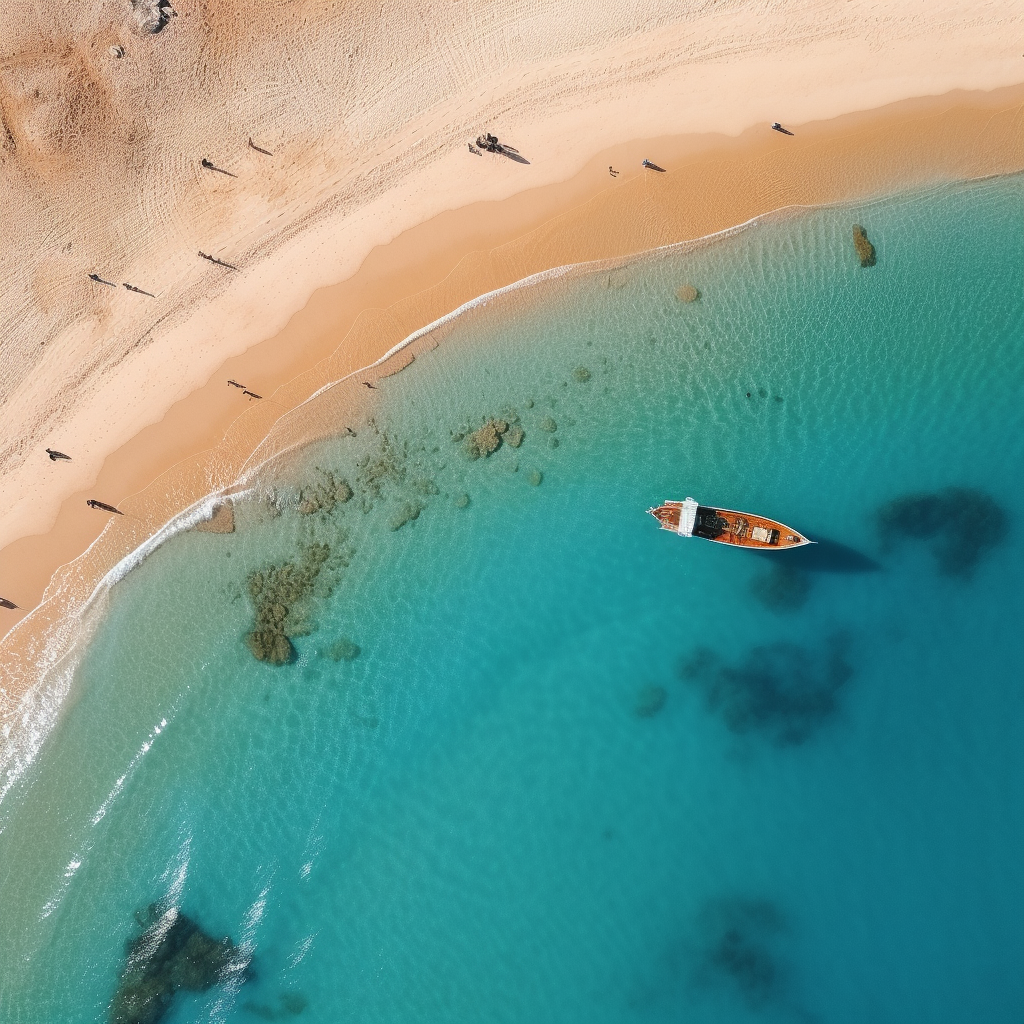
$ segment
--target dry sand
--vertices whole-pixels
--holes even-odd
[[[372,362],[404,336],[481,293],[553,265],[619,255],[716,231],[781,206],[874,194],[915,182],[1024,168],[1021,141],[1024,59],[1012,43],[1024,20],[1018,5],[995,1],[979,11],[945,0],[878,5],[859,0],[762,5],[728,3],[559,4],[408,4],[382,24],[378,5],[311,3],[253,5],[181,3],[159,34],[146,34],[124,0],[74,9],[18,4],[0,28],[0,213],[6,232],[0,255],[0,427],[0,593],[21,607],[0,612],[0,631],[38,603],[53,571],[93,546],[57,576],[43,608],[0,645],[8,714],[44,652],[56,656],[59,624],[110,567],[184,507],[234,479],[277,419],[324,384]],[[486,129],[519,148],[529,164],[468,152],[465,143]],[[262,452],[312,436],[323,417],[290,416]],[[125,507],[97,542],[107,518],[84,507],[88,495]],[[372,395],[341,387],[328,398],[341,414]],[[670,169],[665,176],[639,170],[644,155]],[[46,446],[73,453],[73,463],[50,463]],[[766,130],[776,118],[796,129],[793,139]],[[251,400],[225,382],[231,377],[265,397]],[[236,272],[203,261],[199,249],[236,265]],[[204,156],[237,178],[201,167]],[[125,290],[124,281],[154,293],[155,299]],[[88,280],[92,271],[115,284],[113,288]]]

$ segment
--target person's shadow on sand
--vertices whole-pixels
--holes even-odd
[[[529,165],[530,161],[524,157],[517,151],[506,145],[502,145],[499,153],[509,159],[522,164]]]

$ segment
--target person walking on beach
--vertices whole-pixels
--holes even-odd
[[[123,515],[125,514],[115,507],[106,503],[93,499],[87,499],[86,504],[91,508],[105,511],[119,515]]]
[[[614,177],[618,176],[619,172],[613,169],[613,165],[608,165],[608,169],[610,176]]]
[[[71,457],[61,452],[47,448],[45,450],[50,460],[53,461],[64,460],[71,461]]]

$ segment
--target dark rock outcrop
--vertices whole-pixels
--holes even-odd
[[[139,920],[143,932],[127,943],[125,964],[109,1012],[111,1024],[157,1024],[170,1009],[175,995],[179,990],[202,992],[234,975],[245,974],[248,964],[230,938],[214,939],[202,930],[196,922],[175,908],[162,909],[154,903]]]
[[[353,490],[345,479],[336,479],[332,473],[318,468],[315,482],[303,488],[300,493],[297,510],[300,514],[308,515],[320,512],[331,514],[337,505],[346,503],[353,497]]]
[[[499,419],[490,419],[481,427],[467,436],[465,440],[465,451],[470,458],[474,460],[487,457],[500,448],[503,435],[510,429],[507,421]]]
[[[255,607],[254,629],[247,636],[247,644],[255,658],[278,666],[293,660],[294,654],[291,638],[307,634],[309,629],[306,619],[306,604],[321,570],[331,554],[328,545],[314,543],[304,549],[300,560],[296,563],[289,562],[254,573],[248,578],[249,593]]]
[[[863,227],[859,225],[853,225],[853,239],[856,252],[860,262],[861,267],[870,267],[876,265],[876,252],[874,247],[868,239]]]

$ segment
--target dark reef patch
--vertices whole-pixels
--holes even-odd
[[[639,688],[635,696],[633,709],[636,716],[642,718],[651,718],[655,716],[663,709],[668,697],[667,691],[663,686],[648,684]]]
[[[312,596],[327,597],[333,588],[329,573],[325,579],[321,574],[326,565],[336,572],[349,564],[354,552],[340,544],[333,555],[327,544],[312,543],[303,548],[299,560],[269,567],[251,574],[248,581],[249,594],[255,609],[254,627],[245,639],[255,659],[277,665],[285,664],[295,658],[291,638],[308,635],[312,630],[309,622]]]
[[[876,519],[883,550],[888,551],[899,541],[905,539],[927,541],[941,573],[956,578],[969,579],[983,556],[1002,540],[1008,525],[1008,519],[1002,508],[986,493],[970,488],[950,487],[934,493],[917,493],[903,496],[886,503],[877,510]]]
[[[308,1006],[308,1000],[299,992],[285,992],[278,996],[276,1003],[263,1003],[252,1001],[247,1001],[241,1006],[245,1011],[260,1019],[270,1021],[278,1021],[296,1017],[302,1014]]]
[[[385,489],[388,485],[398,486],[405,483],[409,454],[407,445],[399,443],[388,434],[383,433],[375,450],[364,455],[357,460],[356,486],[361,498],[363,511],[367,512],[372,508],[375,501],[383,497]]]
[[[868,239],[865,230],[861,225],[853,225],[853,238],[855,250],[862,268],[872,267],[877,263],[875,247]]]
[[[750,591],[755,598],[768,609],[778,612],[789,612],[797,610],[805,604],[809,595],[812,583],[809,574],[788,564],[777,563],[754,575],[750,582]]]
[[[388,526],[392,531],[396,531],[411,522],[417,519],[425,507],[421,502],[415,501],[406,501],[393,513],[389,520]]]
[[[110,1006],[109,1014],[112,1024],[157,1024],[170,1009],[177,991],[203,992],[231,977],[247,976],[249,962],[229,937],[215,939],[202,930],[196,922],[175,908],[162,909],[159,904],[152,904],[145,913],[135,915],[143,932],[126,943],[126,956],[118,987]]]
[[[728,728],[736,734],[763,733],[779,746],[797,745],[806,741],[837,709],[839,691],[852,675],[845,656],[846,640],[841,634],[831,638],[822,654],[797,645],[783,642],[752,647],[738,666],[725,665],[715,652],[705,647],[698,648],[680,664],[680,677],[702,691],[707,710],[721,716]]]
[[[341,637],[332,643],[326,650],[326,656],[335,662],[348,661],[352,661],[358,658],[361,653],[361,649],[358,644],[346,637]]]
[[[756,1010],[778,1000],[784,985],[783,972],[773,946],[777,936],[785,930],[785,918],[776,905],[765,899],[733,898],[709,901],[696,917],[700,951],[695,973],[698,984],[725,986],[736,992],[749,1007]]]
[[[335,479],[333,474],[318,467],[315,471],[315,479],[313,483],[301,489],[296,509],[300,514],[309,515],[319,512],[332,513],[337,505],[347,503],[353,495],[352,487],[343,479]]]

